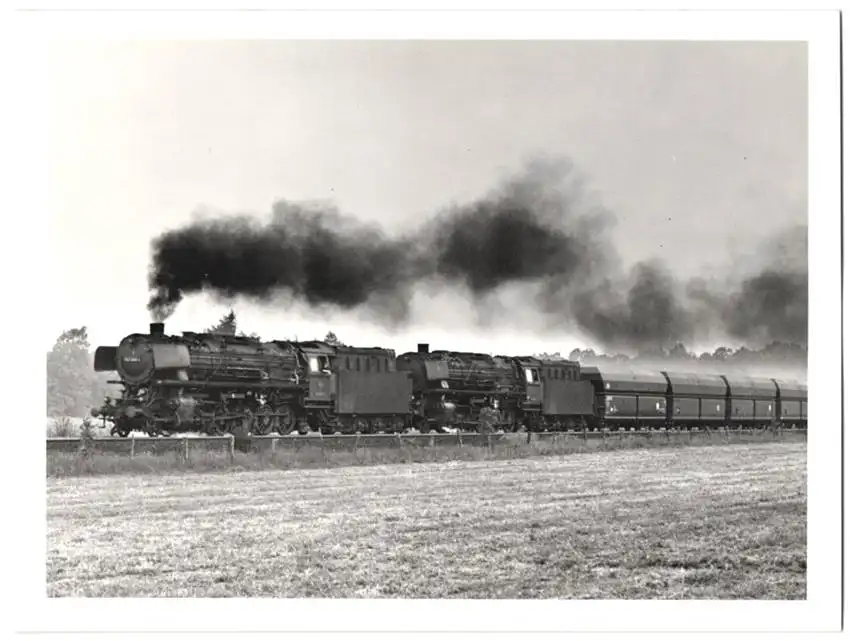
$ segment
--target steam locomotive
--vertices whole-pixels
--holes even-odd
[[[410,430],[517,431],[749,427],[807,427],[807,386],[799,381],[614,368],[582,367],[575,361],[430,350],[427,344],[419,344],[417,350],[396,356],[394,350],[377,347],[355,347],[318,341],[267,341],[227,334],[183,332],[181,336],[167,335],[163,323],[151,323],[149,334],[130,333],[118,346],[100,346],[95,353],[95,371],[117,372],[121,398],[108,398],[93,414],[113,423],[112,435],[126,436],[137,430],[153,436],[184,432],[256,434],[320,431],[324,433],[396,433]]]

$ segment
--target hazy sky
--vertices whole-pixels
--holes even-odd
[[[688,276],[707,272],[780,226],[807,221],[807,55],[805,43],[593,42],[335,42],[213,41],[67,44],[54,48],[53,87],[55,94],[51,188],[51,248],[56,304],[47,347],[64,328],[87,324],[93,343],[115,343],[130,331],[147,331],[147,275],[152,237],[188,221],[199,208],[267,216],[275,200],[332,199],[342,211],[396,230],[412,225],[450,203],[475,199],[536,153],[571,157],[601,201],[618,216],[615,238],[626,261],[661,255],[670,266]],[[421,340],[436,346],[489,350],[488,341],[510,340],[510,331],[482,334],[469,325],[470,313],[441,307],[440,321],[391,337],[350,315],[321,318],[298,309],[265,309],[237,303],[242,329],[271,337],[313,338],[333,329],[350,343],[389,344],[402,352]],[[203,298],[187,300],[167,323],[171,330],[202,329],[226,309]],[[567,351],[586,342],[568,326],[561,339],[522,343],[530,348]],[[444,305],[461,297],[455,293],[422,305]]]

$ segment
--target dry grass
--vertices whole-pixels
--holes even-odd
[[[47,417],[46,422],[46,438],[80,438],[83,431],[84,423],[86,419],[75,417],[58,416],[60,417]],[[98,419],[89,418],[89,423],[92,429],[92,434],[96,437],[106,437],[110,435],[111,423],[103,426],[102,421]]]
[[[285,471],[48,479],[48,538],[47,589],[50,596],[219,596],[460,598],[806,598],[806,446],[802,442],[601,452],[562,457]]]
[[[805,432],[730,434],[714,433],[677,434],[670,437],[660,434],[649,437],[622,435],[601,439],[586,440],[560,435],[555,438],[526,442],[526,434],[507,435],[489,448],[482,444],[460,447],[454,442],[429,447],[427,439],[418,443],[406,442],[400,446],[391,438],[384,447],[361,446],[356,448],[352,439],[316,445],[294,439],[272,452],[269,440],[254,446],[260,448],[247,452],[236,451],[232,463],[228,453],[228,444],[220,442],[216,444],[191,443],[189,461],[183,460],[182,445],[179,440],[157,439],[138,443],[135,458],[129,456],[129,442],[120,443],[128,452],[90,452],[87,457],[75,452],[47,451],[47,475],[58,477],[116,474],[178,474],[188,472],[218,472],[226,470],[281,470],[326,468],[369,465],[500,460],[628,449],[679,448],[702,445],[718,445],[788,441],[806,441]]]

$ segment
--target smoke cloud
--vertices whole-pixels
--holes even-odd
[[[405,301],[408,294],[405,289],[408,279],[405,273],[412,265],[409,260],[412,249],[405,240],[389,240],[378,230],[343,216],[333,209],[279,202],[274,208],[271,221],[266,225],[246,216],[197,221],[183,228],[165,233],[154,242],[153,267],[148,279],[153,293],[148,306],[154,317],[161,320],[167,318],[186,295],[205,291],[226,299],[245,297],[261,301],[269,301],[282,290],[314,306],[329,304],[348,309],[367,304],[373,296],[384,294]]]
[[[395,325],[409,322],[414,289],[427,282],[463,287],[478,304],[506,285],[526,284],[537,293],[531,302],[547,322],[578,328],[609,349],[644,349],[690,341],[710,331],[749,342],[792,341],[806,345],[808,281],[805,226],[788,230],[753,253],[750,267],[730,266],[724,279],[678,281],[660,261],[641,262],[627,269],[622,266],[610,233],[616,217],[589,195],[582,178],[569,161],[547,159],[530,163],[518,174],[475,202],[447,208],[406,235],[390,237],[377,227],[366,225],[328,205],[278,202],[265,224],[249,217],[224,217],[196,221],[155,238],[149,280],[152,293],[148,306],[156,320],[165,320],[186,296],[203,291],[228,300],[240,297],[269,303],[285,294],[315,307],[366,308],[378,319]]]

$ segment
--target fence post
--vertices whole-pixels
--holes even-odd
[[[460,430],[457,432],[458,440],[458,444],[462,449],[463,445],[462,432]]]
[[[130,459],[134,459],[135,453],[135,440],[136,442],[135,435],[134,435],[131,436]]]
[[[229,436],[229,446],[228,450],[229,456],[229,461],[232,466],[235,458],[235,437],[232,432]]]
[[[189,462],[189,439],[188,437],[184,437],[183,442],[183,454],[184,460],[185,462]]]
[[[492,440],[491,435],[488,431],[487,436],[487,444],[488,452],[492,454]]]
[[[360,438],[360,433],[358,432],[356,433],[355,434],[355,453],[359,450]]]
[[[271,446],[271,450],[273,457],[276,452],[277,443],[278,441],[278,437],[273,437],[272,439]]]

